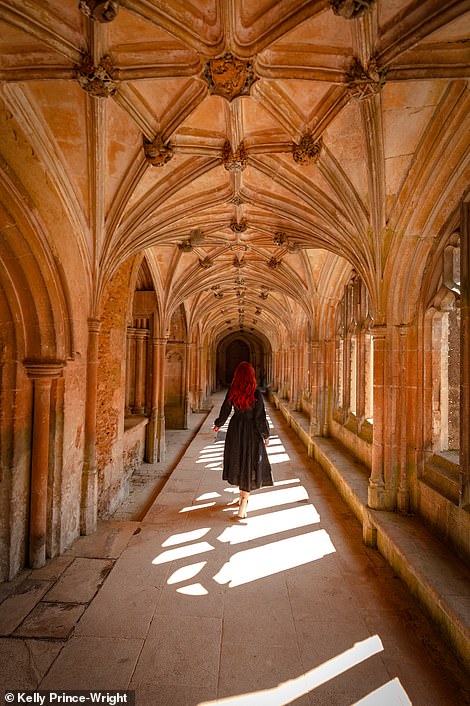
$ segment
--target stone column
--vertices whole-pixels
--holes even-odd
[[[190,379],[191,357],[191,353],[192,343],[187,342],[185,346],[184,390],[184,428],[188,429],[189,422],[190,406]],[[212,390],[213,388],[213,375],[212,373]]]
[[[134,329],[134,334],[136,341],[136,353],[135,360],[136,364],[135,373],[135,396],[133,409],[133,413],[141,415],[145,413],[145,392],[146,370],[145,360],[146,344],[148,336],[148,329]]]
[[[323,370],[320,380],[322,403],[320,422],[321,426],[321,435],[327,437],[330,435],[330,420],[332,413],[335,383],[334,379],[336,342],[334,337],[324,341],[321,353]]]
[[[320,350],[318,341],[312,341],[310,347],[310,373],[311,395],[311,408],[310,431],[310,435],[317,436],[320,434],[320,424],[319,413],[320,409],[319,388],[320,373],[319,358]]]
[[[127,328],[126,345],[126,385],[125,392],[126,396],[125,403],[125,415],[131,415],[131,384],[133,376],[133,353],[132,349],[133,339],[133,329],[129,327]]]
[[[33,417],[31,471],[30,508],[29,539],[29,564],[31,568],[39,568],[45,565],[46,561],[48,487],[49,463],[49,442],[51,434],[50,424],[51,400],[51,390],[52,380],[62,375],[63,363],[55,361],[51,362],[27,362],[25,364],[28,376],[33,380]]]
[[[164,433],[165,429],[164,408],[164,386],[166,338],[154,338],[152,342],[152,379],[151,398],[150,402],[151,410],[149,421],[147,427],[146,454],[146,461],[149,463],[156,463],[163,458],[165,443]]]
[[[97,384],[98,380],[98,353],[99,333],[102,320],[91,318],[88,321],[87,377],[86,384],[85,420],[84,461],[82,475],[82,487],[80,529],[82,535],[88,535],[96,531],[97,521],[98,489],[98,479],[96,445]]]
[[[203,372],[202,368],[203,360],[203,349],[202,345],[198,344],[197,347],[196,370],[197,370],[196,395],[196,400],[197,408],[199,411],[202,407],[203,388],[202,386]]]
[[[461,302],[460,337],[460,465],[460,506],[466,510],[470,509],[470,202],[464,202],[461,209],[460,253]]]
[[[407,453],[408,441],[407,426],[415,417],[417,412],[416,405],[416,394],[414,397],[414,402],[411,407],[412,400],[408,398],[408,374],[413,376],[413,371],[407,369],[410,363],[408,354],[407,327],[401,326],[399,332],[399,352],[397,364],[399,365],[399,376],[398,409],[397,422],[399,422],[399,429],[397,437],[397,444],[399,456],[399,471],[400,477],[397,498],[397,506],[399,511],[405,513],[409,512],[410,500],[407,466]]]
[[[387,330],[386,326],[376,326],[372,328],[373,344],[373,433],[372,456],[372,466],[368,490],[368,506],[374,509],[385,509],[384,457],[384,445],[385,387],[385,375],[386,357],[385,346]]]
[[[165,440],[165,382],[166,356],[167,338],[157,339],[157,349],[158,365],[156,373],[158,379],[157,410],[157,459],[159,462],[164,460],[166,447]]]

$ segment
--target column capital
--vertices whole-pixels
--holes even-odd
[[[386,324],[377,324],[370,327],[370,332],[374,339],[384,338],[386,337],[388,328]]]
[[[102,321],[100,318],[90,317],[88,319],[88,329],[90,333],[99,333],[101,327]]]
[[[165,346],[168,342],[168,338],[170,337],[160,337],[156,336],[154,337],[153,338],[153,344],[157,346]]]
[[[38,380],[43,379],[55,379],[61,377],[63,373],[63,369],[65,365],[65,361],[47,360],[26,360],[22,362],[29,378]]]

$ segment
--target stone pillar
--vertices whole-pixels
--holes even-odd
[[[185,348],[185,357],[184,380],[184,428],[187,429],[189,428],[190,400],[190,380],[191,358],[191,352],[192,344],[187,342]],[[213,388],[213,372],[212,374],[211,382],[212,384],[212,390]]]
[[[330,434],[330,419],[332,414],[334,390],[334,382],[335,360],[336,342],[334,337],[324,341],[321,354],[323,362],[323,373],[320,379],[321,393],[323,401],[320,420],[321,428],[321,435],[327,438]]]
[[[136,350],[135,361],[136,365],[135,370],[135,392],[134,405],[132,410],[134,414],[142,415],[145,411],[145,401],[146,363],[146,346],[148,335],[148,329],[134,329],[134,334],[136,341]]]
[[[98,489],[98,479],[96,445],[97,384],[98,380],[98,353],[99,333],[102,321],[91,317],[88,322],[87,378],[86,383],[85,420],[84,459],[82,477],[82,489],[80,523],[80,530],[82,535],[88,535],[96,531],[97,521]]]
[[[157,351],[158,365],[156,373],[158,381],[157,408],[157,459],[159,462],[164,460],[166,447],[165,436],[165,382],[166,360],[166,356],[167,338],[157,339]]]
[[[417,411],[416,406],[416,395],[414,395],[414,400],[408,398],[408,375],[413,376],[413,371],[409,369],[410,362],[408,354],[408,342],[407,338],[408,330],[406,326],[401,326],[399,332],[399,351],[397,365],[399,365],[399,382],[397,420],[397,424],[399,421],[399,428],[397,436],[397,442],[399,457],[399,484],[397,498],[397,507],[400,512],[407,513],[410,507],[410,499],[408,479],[408,461],[407,457],[408,441],[407,427],[416,416]]]
[[[196,395],[196,400],[197,408],[199,411],[202,407],[203,388],[202,385],[203,372],[202,368],[203,358],[203,349],[202,345],[198,344],[197,347],[196,370],[197,370]]]
[[[385,346],[387,330],[385,326],[376,326],[372,328],[373,344],[373,433],[372,456],[372,466],[368,490],[368,506],[374,509],[385,509],[384,457],[384,447],[385,443],[384,436],[385,430],[384,426],[385,408],[385,389],[386,355]]]
[[[460,506],[466,510],[470,509],[470,202],[464,202],[461,209],[460,250],[461,306],[460,333]]]
[[[131,384],[133,376],[132,372],[133,368],[133,330],[129,327],[127,328],[126,345],[126,385],[125,392],[126,396],[125,403],[125,415],[131,415]]]
[[[311,352],[310,357],[311,394],[311,407],[310,430],[310,435],[315,436],[320,435],[320,420],[319,416],[320,408],[320,371],[319,358],[320,354],[319,343],[318,341],[312,341],[310,347]]]
[[[156,463],[164,458],[165,440],[164,392],[164,381],[166,357],[165,357],[167,338],[154,338],[152,342],[152,385],[150,399],[151,412],[147,428],[146,451],[146,461],[149,463]]]
[[[63,363],[55,361],[51,362],[27,362],[25,364],[28,376],[33,380],[33,416],[31,472],[30,509],[29,540],[29,564],[31,568],[39,568],[45,565],[46,561],[48,490],[49,462],[49,442],[51,434],[50,424],[51,402],[51,388],[52,380],[62,375]]]

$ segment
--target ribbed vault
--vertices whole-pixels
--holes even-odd
[[[469,67],[468,2],[435,0],[355,3],[287,0],[195,0],[190,3],[125,0],[113,3],[114,12],[102,22],[100,1],[30,2],[0,0],[0,75],[2,100],[15,131],[26,135],[36,159],[44,166],[65,210],[91,280],[89,314],[98,317],[107,281],[128,258],[144,251],[151,266],[164,328],[179,305],[186,307],[190,330],[197,326],[212,341],[236,327],[257,330],[275,345],[279,335],[290,335],[294,323],[303,317],[313,331],[330,317],[330,301],[337,301],[349,271],[356,270],[367,285],[377,321],[387,316],[389,283],[420,281],[432,240],[455,210],[468,176]],[[418,303],[406,300],[388,317],[410,318]],[[6,161],[14,144],[3,143]],[[17,163],[18,178],[28,179]],[[36,199],[35,208],[47,208]]]

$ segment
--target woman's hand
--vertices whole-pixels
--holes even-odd
[[[219,427],[215,425],[213,426],[213,430],[216,434],[219,430]]]
[[[264,442],[265,446],[268,446],[269,442],[269,437],[265,438],[264,437]]]

